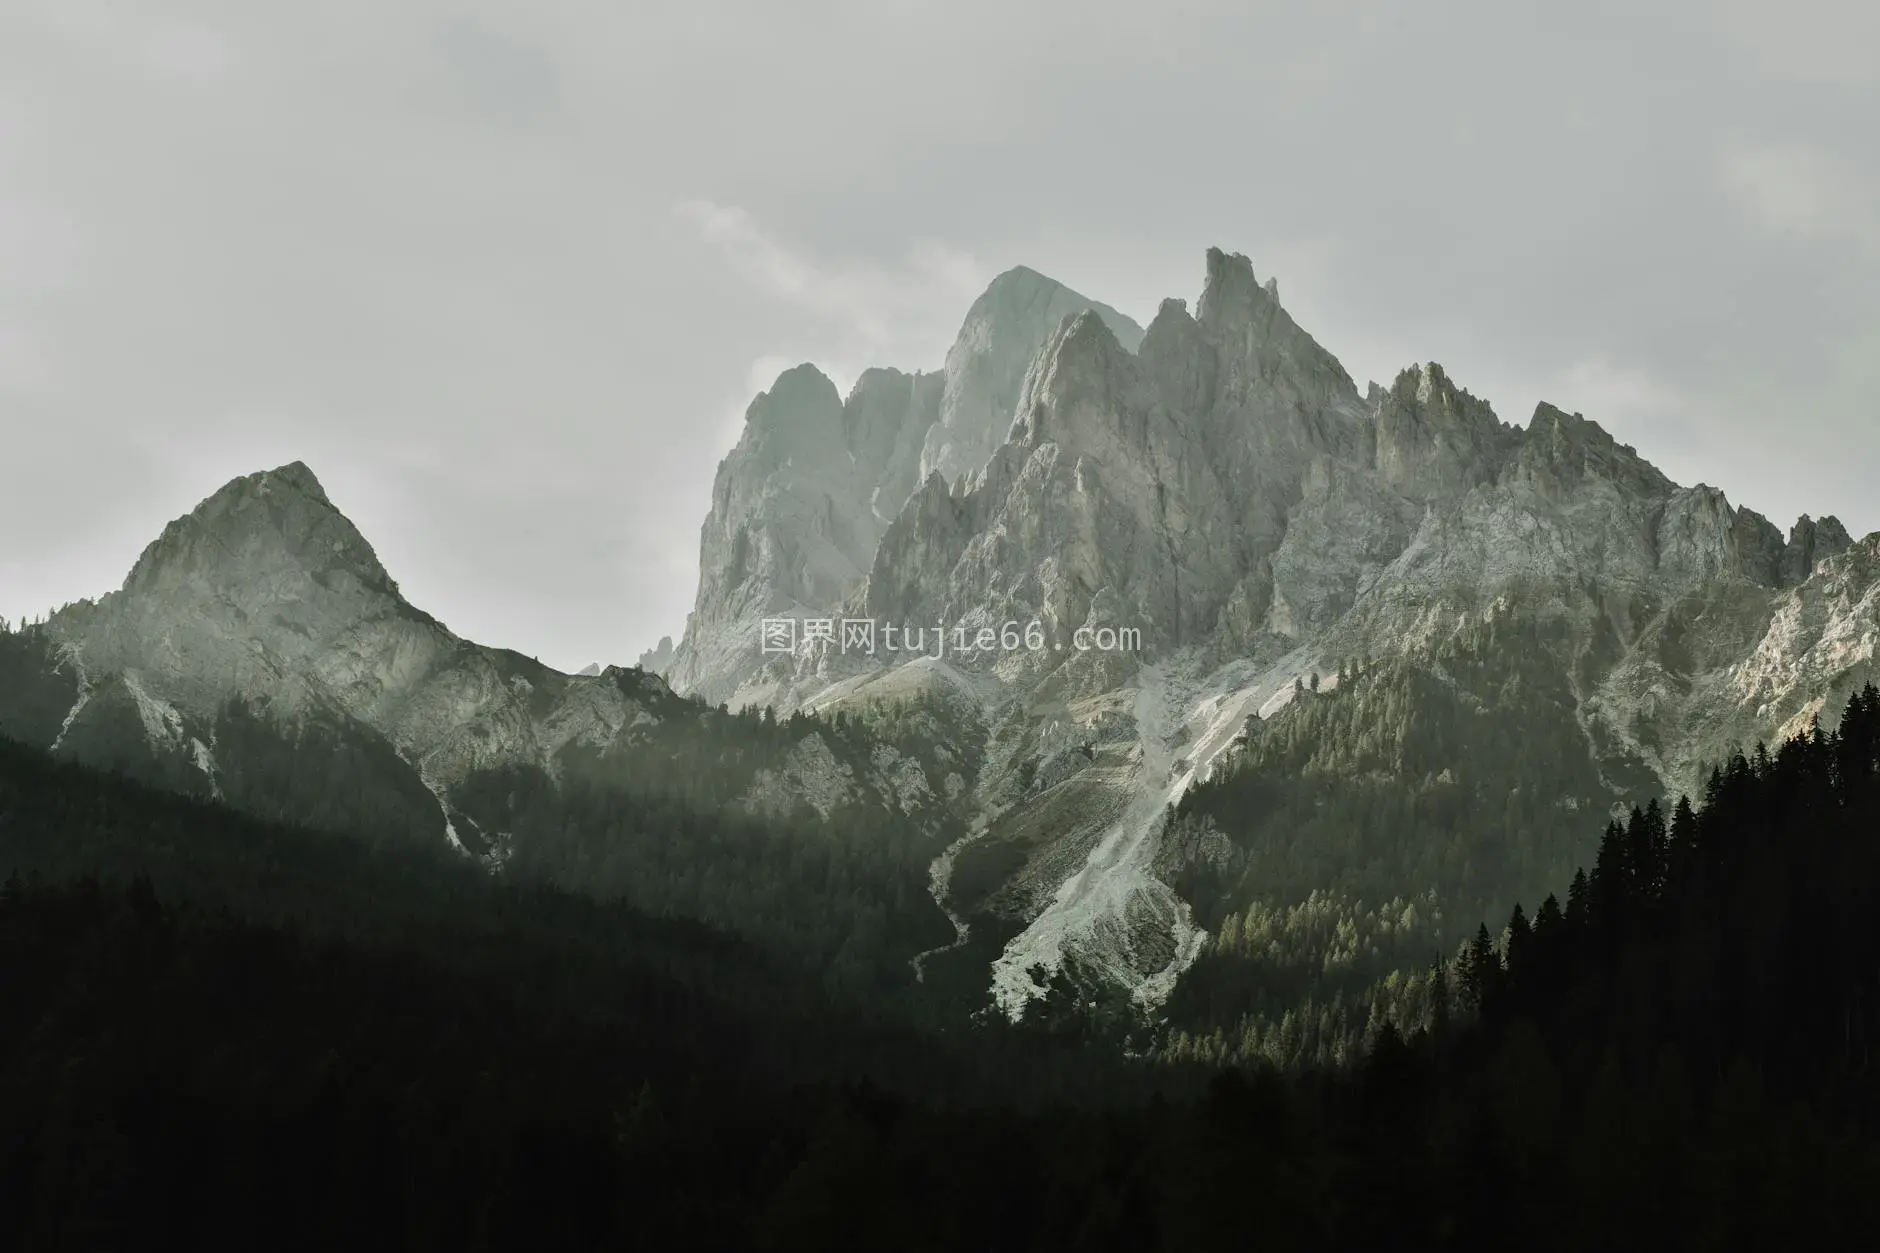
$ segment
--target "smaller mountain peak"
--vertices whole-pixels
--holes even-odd
[[[297,460],[270,471],[266,471],[254,476],[258,485],[286,487],[304,494],[324,503],[329,501],[319,480],[305,462]]]
[[[1530,432],[1586,433],[1590,430],[1604,434],[1597,425],[1578,413],[1569,413],[1546,401],[1541,401],[1537,405],[1529,425]]]
[[[676,650],[671,635],[662,636],[655,647],[641,654],[636,665],[643,671],[662,675],[671,669]]]
[[[768,446],[781,442],[791,448],[801,443],[806,452],[832,439],[839,442],[843,434],[843,404],[834,382],[813,364],[803,363],[782,371],[767,391],[759,393],[747,407],[745,418],[746,438]]]
[[[1630,445],[1622,445],[1599,424],[1578,413],[1569,413],[1545,401],[1538,404],[1531,421],[1519,438],[1524,457],[1533,465],[1546,463],[1577,473],[1594,473],[1636,491],[1657,493],[1671,491],[1676,486]]]
[[[1263,284],[1256,276],[1250,259],[1244,254],[1226,252],[1218,248],[1210,248],[1207,254],[1206,277],[1198,307],[1197,321],[1217,329],[1233,323],[1267,323],[1279,309],[1277,281],[1270,278]]]
[[[812,363],[804,362],[786,369],[780,373],[764,395],[775,397],[784,397],[808,393],[835,392],[835,385],[822,370]]]
[[[1088,340],[1108,346],[1121,347],[1115,335],[1103,318],[1094,310],[1087,309],[1067,316],[1060,325],[1059,343],[1061,348]]]
[[[1400,402],[1411,402],[1425,406],[1454,397],[1459,392],[1440,364],[1432,362],[1414,364],[1402,370],[1393,382],[1391,392]]]
[[[1488,403],[1459,386],[1440,364],[1433,361],[1415,364],[1399,372],[1388,391],[1372,384],[1373,404],[1380,403],[1387,398],[1402,407],[1454,416],[1468,424],[1499,431],[1501,424]]]
[[[1217,246],[1212,246],[1207,249],[1206,255],[1207,275],[1210,280],[1220,277],[1230,276],[1243,276],[1249,281],[1255,281],[1251,262],[1249,257],[1241,253],[1229,253]]]
[[[1543,400],[1537,406],[1527,429],[1527,436],[1530,443],[1540,439],[1556,449],[1577,448],[1618,449],[1615,439],[1597,423],[1576,412],[1571,413]]]
[[[1439,363],[1425,361],[1401,370],[1387,391],[1373,383],[1370,391],[1377,466],[1398,489],[1417,499],[1456,493],[1492,479],[1500,471],[1512,437],[1487,403],[1457,386]]]
[[[1780,558],[1779,575],[1783,586],[1793,586],[1806,581],[1821,562],[1847,551],[1854,544],[1844,527],[1834,516],[1826,516],[1818,521],[1804,513],[1791,529]]]
[[[851,403],[858,397],[878,388],[884,389],[902,386],[911,380],[917,380],[926,376],[919,372],[909,373],[893,367],[872,366],[865,369],[857,376],[844,400],[845,405]]]
[[[303,462],[298,461],[231,480],[183,516],[174,519],[142,553],[123,586],[128,590],[153,586],[172,577],[202,577],[213,584],[235,586],[259,571],[276,571],[296,567],[317,572],[343,566],[366,584],[396,595],[396,589],[370,545],[327,496],[317,478]]]
[[[998,336],[1024,335],[1026,322],[1034,323],[1033,334],[1054,328],[1059,312],[1082,308],[1094,309],[1108,322],[1120,341],[1133,352],[1144,332],[1132,319],[1099,301],[1095,301],[1047,275],[1020,264],[996,276],[970,309],[948,362],[953,362],[964,342],[976,339],[974,328],[998,327]]]
[[[1179,298],[1165,298],[1160,303],[1140,346],[1140,351],[1149,355],[1154,355],[1156,345],[1165,344],[1170,341],[1184,342],[1197,324],[1189,312],[1187,301]]]
[[[999,313],[1009,316],[1010,312],[1041,304],[1050,304],[1053,300],[1084,299],[1061,282],[1027,266],[1017,265],[997,274],[988,284],[974,303],[968,317],[970,322],[975,314],[982,317],[994,316]]]
[[[1264,292],[1256,277],[1249,257],[1240,253],[1228,253],[1217,247],[1210,247],[1206,254],[1206,273],[1201,304],[1203,320],[1207,317],[1208,312],[1226,298]]]
[[[988,285],[988,290],[1017,286],[1035,286],[1048,284],[1054,286],[1062,286],[1062,284],[1032,268],[1021,264],[1013,266],[995,276]]]

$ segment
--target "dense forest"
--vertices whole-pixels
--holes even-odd
[[[1243,745],[1184,797],[1165,834],[1164,873],[1210,933],[1206,949],[1182,982],[1169,1012],[1184,1031],[1222,1041],[1228,1055],[1322,1059],[1365,1024],[1376,999],[1427,999],[1427,980],[1411,974],[1471,937],[1478,923],[1562,884],[1592,851],[1601,817],[1614,808],[1646,803],[1660,786],[1642,762],[1595,740],[1578,715],[1574,654],[1588,647],[1561,625],[1505,609],[1427,650],[1345,663],[1339,673],[1301,682],[1292,703],[1269,719],[1250,719]]]
[[[37,625],[12,630],[0,622],[0,734],[179,795],[217,801],[261,820],[411,846],[441,845],[447,809],[465,849],[520,884],[552,887],[630,905],[652,915],[706,921],[820,976],[828,988],[851,998],[914,997],[912,957],[951,941],[954,929],[931,895],[929,865],[964,828],[952,797],[966,793],[978,770],[985,734],[971,713],[932,695],[821,715],[715,708],[674,694],[663,682],[634,669],[615,669],[591,682],[613,685],[643,720],[600,749],[571,744],[546,765],[476,771],[440,799],[387,737],[336,708],[305,708],[284,719],[262,702],[230,697],[207,718],[169,710],[173,722],[152,730],[150,708],[127,675],[97,677],[80,698],[76,667]],[[821,809],[803,798],[822,789]]]
[[[483,831],[502,833],[510,875],[631,903],[646,910],[705,920],[797,957],[822,972],[831,987],[860,997],[906,993],[914,954],[949,942],[954,932],[930,893],[929,868],[936,854],[964,829],[959,815],[941,804],[906,813],[892,793],[870,792],[867,780],[885,754],[921,765],[921,778],[972,777],[978,744],[937,701],[920,700],[823,718],[800,713],[779,719],[766,710],[699,712],[687,701],[653,738],[617,741],[606,749],[563,752],[555,779],[537,767],[480,771],[453,792],[453,799]],[[755,809],[735,802],[786,770],[802,755],[854,793],[821,813],[797,796],[772,809]]]
[[[1309,1249],[1825,1247],[1880,1220],[1880,1144],[1872,1048],[1880,1033],[1880,693],[1866,689],[1840,723],[1720,768],[1699,803],[1645,808],[1606,829],[1591,867],[1508,921],[1501,944],[1479,923],[1462,959],[1430,976],[1425,1021],[1407,1033],[1384,1021],[1351,1064],[1301,1075],[1237,1066],[1196,1089],[1190,1068],[1109,1058],[1062,1031],[993,1029],[949,1041],[833,1008],[822,989],[720,932],[488,876],[396,843],[335,840],[114,780],[21,747],[0,750],[0,1191],[0,1245],[32,1249],[152,1247],[594,1248],[1184,1249],[1250,1242]]]

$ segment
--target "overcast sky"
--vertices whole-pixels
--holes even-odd
[[[1597,419],[1683,482],[1707,481],[1778,520],[1837,512],[1857,535],[1880,527],[1880,8],[1853,0],[1385,4],[1014,0],[635,0],[211,2],[8,0],[0,4],[0,613],[16,618],[114,587],[160,527],[237,474],[305,459],[415,601],[463,634],[568,667],[626,661],[684,623],[714,466],[735,441],[745,403],[786,365],[813,359],[845,387],[866,364],[935,369],[973,297],[999,270],[1025,263],[1147,322],[1162,296],[1196,297],[1208,245],[1247,253],[1296,316],[1363,382],[1430,358],[1521,425],[1541,398]]]

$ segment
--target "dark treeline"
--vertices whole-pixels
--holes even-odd
[[[963,793],[976,775],[983,733],[969,714],[932,695],[826,715],[717,708],[675,694],[662,682],[637,670],[612,670],[591,684],[611,686],[635,717],[602,747],[576,740],[545,764],[475,771],[440,800],[389,738],[338,709],[311,706],[282,717],[265,701],[231,696],[204,717],[166,709],[174,721],[152,732],[149,703],[125,675],[96,675],[80,696],[77,666],[39,626],[12,630],[0,622],[0,734],[178,795],[211,800],[269,822],[416,846],[442,844],[447,803],[459,841],[474,855],[501,862],[510,880],[628,904],[650,915],[705,921],[818,974],[829,988],[851,998],[893,997],[942,1012],[913,982],[911,958],[950,941],[954,930],[931,896],[929,865],[964,828],[957,807],[932,794],[951,778]],[[496,653],[507,679],[531,679],[541,700],[570,683],[513,654]],[[896,766],[928,790],[910,799],[895,790]]]
[[[747,950],[572,898],[526,903],[480,932],[477,911],[514,888],[446,876],[430,922],[396,933],[410,901],[372,906],[371,885],[410,896],[417,867],[337,868],[339,906],[299,875],[305,920],[282,916],[288,887],[251,891],[269,906],[199,905],[183,871],[123,879],[138,857],[124,851],[101,883],[60,872],[146,839],[269,842],[295,850],[312,840],[11,751],[0,759],[0,850],[31,845],[42,874],[7,881],[0,923],[0,1196],[0,1244],[29,1248],[208,1246],[478,1248],[1197,1249],[1254,1243],[1282,1249],[1826,1248],[1880,1222],[1880,1158],[1871,1045],[1880,1035],[1880,692],[1855,698],[1842,724],[1721,768],[1699,806],[1647,807],[1607,831],[1591,870],[1511,919],[1503,946],[1482,925],[1454,974],[1437,981],[1429,1028],[1404,1037],[1386,1026],[1356,1066],[1296,1078],[1261,1069],[1226,1072],[1192,1097],[1171,1071],[1165,1100],[1136,1100],[1143,1070],[1111,1062],[1107,1106],[1078,1082],[1023,1103],[1049,1076],[1096,1064],[1089,1050],[1055,1052],[1056,1034],[986,1033],[951,1053],[920,1037],[831,1020],[816,1038],[811,991],[759,975]],[[226,902],[279,853],[207,853],[251,868],[220,879]],[[691,976],[675,954],[669,979],[646,969],[660,951],[707,954]],[[592,921],[563,931],[540,920],[560,908]],[[334,925],[347,910],[382,922]]]
[[[908,993],[913,954],[948,943],[953,929],[931,896],[929,868],[935,856],[964,829],[957,812],[931,802],[912,815],[870,781],[876,756],[888,750],[922,766],[922,779],[976,770],[975,740],[955,731],[948,712],[931,699],[829,716],[714,710],[667,696],[658,735],[622,736],[604,750],[571,748],[560,754],[556,779],[537,766],[478,771],[453,791],[453,800],[486,833],[501,833],[508,875],[628,903],[650,912],[705,920],[798,959],[845,995],[874,998]],[[798,775],[821,773],[843,799],[820,813],[802,798]]]

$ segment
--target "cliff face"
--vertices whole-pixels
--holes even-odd
[[[978,471],[1007,436],[1013,420],[1013,406],[1038,349],[1066,318],[1087,311],[1094,313],[1127,350],[1133,351],[1143,338],[1142,328],[1112,308],[1093,301],[1028,268],[1017,267],[997,277],[969,310],[945,362],[943,395],[938,420],[926,434],[918,468],[921,480],[935,473],[952,482]]]
[[[680,688],[713,702],[755,698],[766,691],[760,633],[764,617],[830,616],[859,585],[872,566],[881,537],[923,480],[936,476],[960,481],[978,471],[1007,435],[1029,364],[1065,316],[1091,309],[1132,347],[1143,334],[1129,319],[1025,268],[999,275],[969,311],[941,372],[910,375],[882,368],[864,371],[845,400],[813,366],[794,367],[750,405],[742,438],[718,469],[711,509],[701,531],[701,578],[694,609],[666,672]]]
[[[1195,940],[1180,906],[1148,870],[1160,809],[1226,749],[1240,720],[1283,707],[1296,682],[1354,656],[1415,653],[1498,611],[1547,622],[1592,755],[1617,755],[1675,788],[1692,788],[1705,765],[1734,745],[1788,727],[1871,672],[1874,586],[1838,521],[1803,519],[1787,535],[1710,487],[1682,488],[1591,420],[1542,403],[1524,427],[1510,426],[1433,362],[1415,365],[1362,396],[1338,361],[1297,324],[1245,257],[1210,250],[1196,308],[1167,300],[1137,341],[1099,307],[1066,308],[1037,340],[1022,375],[984,353],[994,293],[981,300],[949,361],[918,484],[868,543],[846,550],[842,578],[797,598],[814,612],[949,629],[946,657],[856,656],[825,644],[717,668],[706,691],[786,706],[862,702],[914,686],[970,693],[998,729],[979,797],[985,833],[946,864],[968,866],[962,905],[1025,922],[994,977],[1010,1007],[1033,995],[1016,971],[1073,960],[1154,998],[1174,980]],[[1004,424],[963,421],[981,379],[1019,379]],[[956,636],[1036,623],[1038,646],[955,649]],[[1075,646],[1080,627],[1121,629],[1132,646],[1107,653]],[[979,882],[975,849],[1001,848],[996,886]],[[687,641],[702,653],[714,635],[696,614]],[[1000,436],[985,447],[955,434],[970,427]],[[935,448],[971,449],[963,460],[935,456]]]
[[[646,670],[591,667],[588,675],[565,675],[515,653],[468,642],[406,601],[366,540],[332,502],[307,466],[298,463],[232,481],[173,524],[144,552],[120,590],[57,613],[43,628],[48,661],[38,687],[68,686],[71,708],[56,722],[39,710],[29,722],[43,746],[129,766],[168,785],[221,796],[226,767],[254,772],[215,736],[236,701],[297,756],[325,743],[333,758],[297,773],[311,780],[327,769],[343,788],[369,777],[399,804],[398,825],[430,826],[435,837],[500,863],[504,833],[480,830],[457,806],[457,790],[476,773],[515,767],[559,778],[570,752],[619,757],[669,736],[676,747],[695,741],[708,712]],[[888,804],[911,784],[885,766],[850,789],[862,802]],[[773,809],[822,796],[806,774],[766,785]],[[826,574],[810,563],[795,569],[808,582]],[[9,707],[0,725],[28,721]],[[386,815],[355,815],[369,827]]]
[[[364,538],[332,504],[310,470],[298,463],[233,481],[175,523],[145,551],[120,591],[56,615],[48,625],[91,681],[126,674],[154,701],[181,711],[210,712],[229,697],[240,696],[288,718],[332,710],[380,731],[431,780],[450,781],[478,768],[538,757],[556,746],[532,709],[562,696],[573,681],[523,657],[470,645],[406,602]]]
[[[215,711],[239,696],[287,727],[324,719],[382,742],[438,802],[439,835],[496,855],[501,839],[471,839],[451,792],[478,771],[514,765],[556,773],[574,749],[603,756],[673,731],[697,743],[707,702],[902,712],[921,724],[889,752],[836,762],[825,743],[804,741],[745,798],[752,813],[878,802],[884,820],[968,812],[972,831],[934,861],[935,890],[962,932],[983,917],[1017,932],[989,973],[994,995],[1014,1013],[1038,993],[1029,972],[1073,964],[1158,1003],[1190,963],[1203,937],[1167,880],[1160,842],[1165,808],[1228,757],[1248,718],[1274,716],[1318,673],[1328,684],[1350,658],[1425,658],[1471,623],[1519,618],[1547,677],[1587,755],[1582,778],[1614,771],[1693,791],[1708,765],[1736,747],[1802,729],[1874,675],[1880,624],[1880,536],[1854,543],[1836,520],[1803,518],[1787,533],[1708,486],[1681,487],[1590,419],[1543,404],[1518,428],[1429,362],[1361,394],[1339,362],[1296,323],[1246,258],[1212,250],[1198,302],[1164,301],[1147,330],[1027,270],[1003,275],[975,306],[941,374],[866,371],[845,399],[814,366],[792,368],[750,406],[741,441],[720,467],[701,539],[701,585],[683,640],[648,653],[642,669],[571,676],[464,640],[406,601],[367,543],[301,464],[233,481],[163,532],[117,592],[59,613],[45,628],[49,660],[18,686],[38,694],[13,723],[79,747],[108,718],[216,786]],[[921,644],[865,652],[826,642],[766,653],[763,618],[849,618],[925,632]]]

